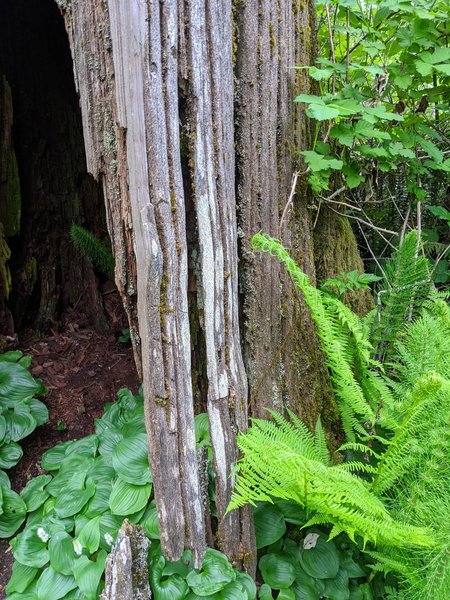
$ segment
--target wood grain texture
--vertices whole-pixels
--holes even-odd
[[[218,520],[217,543],[235,565],[242,566],[248,556],[252,557],[246,566],[251,568],[254,561],[254,545],[251,522],[248,511],[234,511],[225,516],[234,483],[232,472],[237,460],[236,434],[247,428],[247,381],[241,351],[239,334],[238,297],[237,232],[235,197],[234,122],[234,98],[232,50],[233,34],[232,9],[231,0],[215,0],[206,4],[201,0],[188,0],[184,5],[187,74],[187,122],[191,133],[190,162],[193,195],[196,209],[200,254],[202,292],[208,385],[207,402],[216,478],[216,504]]]
[[[314,282],[315,276],[311,222],[308,208],[309,198],[304,180],[300,179],[290,217],[279,232],[280,218],[289,195],[293,170],[303,168],[297,152],[307,143],[309,131],[304,115],[294,101],[295,94],[310,91],[306,73],[291,67],[311,64],[314,56],[314,3],[286,0],[268,0],[262,3],[255,0],[237,1],[234,12],[237,26],[236,51],[236,119],[237,191],[239,230],[241,238],[241,280],[244,326],[244,353],[250,388],[250,411],[255,416],[265,416],[265,407],[281,410],[287,405],[299,414],[314,421],[320,408],[326,378],[316,340],[313,324],[302,301],[297,295],[289,278],[276,260],[251,252],[250,237],[261,230],[281,239]]]

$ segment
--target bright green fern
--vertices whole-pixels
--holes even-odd
[[[113,277],[115,264],[113,256],[106,246],[100,241],[89,231],[82,227],[76,225],[72,225],[70,232],[71,239],[76,248],[82,253],[85,258],[91,262],[93,266],[106,276]]]
[[[309,521],[304,525],[326,524],[331,526],[331,538],[344,530],[352,539],[356,534],[370,544],[370,554],[379,561],[374,569],[393,570],[399,576],[404,597],[410,600],[442,600],[450,594],[450,308],[429,282],[426,262],[420,254],[416,233],[412,231],[386,267],[389,283],[378,314],[362,320],[332,294],[317,290],[280,244],[268,236],[258,234],[253,239],[254,247],[276,256],[285,266],[303,295],[316,326],[341,412],[343,426],[348,440],[339,450],[357,458],[332,466],[319,421],[314,435],[291,413],[289,421],[279,414],[271,412],[272,421],[254,420],[250,429],[237,440],[243,456],[238,465],[235,489],[229,509],[257,501],[270,501],[274,498],[293,500],[306,509]]]

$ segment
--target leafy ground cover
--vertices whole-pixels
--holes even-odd
[[[104,405],[114,400],[119,389],[125,385],[137,391],[139,384],[130,347],[117,342],[117,337],[124,324],[121,313],[117,308],[118,298],[109,293],[104,299],[110,304],[110,314],[114,332],[106,336],[98,333],[91,328],[83,315],[76,311],[70,311],[64,315],[61,330],[37,339],[33,331],[23,332],[20,342],[25,354],[32,357],[31,372],[35,378],[42,378],[49,392],[44,400],[49,412],[49,420],[20,442],[24,455],[19,463],[8,472],[12,488],[17,491],[21,490],[31,478],[41,475],[40,461],[44,451],[58,443],[91,434],[94,430],[94,419],[102,415]],[[0,539],[0,599],[5,597],[4,589],[10,577],[13,558],[6,539]]]

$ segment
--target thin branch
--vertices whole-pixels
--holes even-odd
[[[291,189],[289,197],[282,214],[278,229],[278,236],[281,240],[282,227],[288,211],[292,203],[294,195],[296,190],[297,182],[300,173],[298,170],[293,173]]]
[[[375,254],[372,249],[368,240],[360,223],[358,221],[358,226],[361,233],[365,241],[367,247],[373,259],[377,265],[380,271],[388,284],[389,286],[389,282],[385,272]]]
[[[430,277],[431,279],[439,263],[445,256],[450,249],[450,243],[438,256],[435,261],[434,264],[433,268],[430,274]]]
[[[327,21],[330,46],[331,58],[334,65],[336,62],[332,28],[329,9],[329,5],[327,4],[325,5]],[[337,73],[333,72],[332,79],[332,91],[335,95],[335,84],[336,74]]]
[[[409,203],[408,208],[402,227],[400,235],[400,244],[402,243],[405,236],[407,225],[408,227],[408,222],[410,214],[410,205]]]
[[[347,218],[351,218],[373,229],[379,233],[383,232],[392,235],[397,235],[397,232],[376,226],[372,223],[350,214],[343,213],[337,210],[330,206],[329,208],[334,212],[339,215]],[[388,240],[382,236],[385,241]],[[390,246],[394,247],[391,243]]]
[[[317,224],[321,208],[322,201],[319,198],[319,203],[313,226],[313,230],[314,230]]]

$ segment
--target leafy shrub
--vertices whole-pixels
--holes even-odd
[[[25,357],[21,351],[11,351],[0,355],[0,537],[8,537],[14,534],[24,521],[27,508],[23,498],[11,489],[10,481],[4,469],[9,469],[16,465],[22,456],[22,450],[18,442],[33,432],[35,428],[48,421],[48,412],[46,406],[34,395],[44,395],[47,391],[41,381],[34,379],[27,369],[31,362],[31,357]]]

